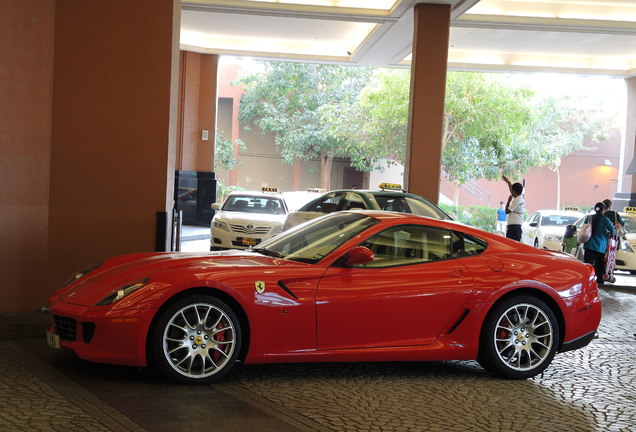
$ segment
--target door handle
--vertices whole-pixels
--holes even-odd
[[[449,273],[449,276],[459,278],[463,277],[464,275],[463,271],[461,269],[457,269],[452,271]]]

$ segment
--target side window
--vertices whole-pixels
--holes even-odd
[[[358,266],[368,268],[377,268],[416,264],[439,260],[447,259],[452,256],[451,247],[451,242],[453,238],[453,232],[437,228],[408,225],[391,228],[375,235],[362,244],[374,252],[375,258],[372,262]]]
[[[313,205],[307,208],[307,211],[311,211],[325,213],[331,213],[337,211],[338,206],[344,193],[331,193],[326,195],[321,199],[317,200]]]
[[[452,257],[455,258],[463,257],[481,254],[487,247],[487,243],[485,241],[469,235],[457,232],[452,232],[452,244],[451,242]]]

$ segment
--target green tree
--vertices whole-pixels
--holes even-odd
[[[370,69],[364,68],[327,65],[277,62],[263,62],[263,72],[253,73],[241,78],[246,91],[241,100],[239,119],[243,124],[256,126],[264,133],[274,133],[275,142],[285,161],[290,164],[297,159],[307,160],[320,159],[321,187],[330,189],[330,174],[334,157],[351,157],[354,166],[364,166],[364,159],[373,153],[354,142],[355,137],[351,133],[349,120],[356,117],[354,109],[359,93],[366,84],[371,73]]]
[[[236,146],[240,150],[246,150],[246,145],[239,139],[235,140],[233,143],[224,136],[223,132],[216,134],[214,156],[214,166],[215,170],[225,169],[230,170],[236,168],[239,163],[235,156],[235,150]]]

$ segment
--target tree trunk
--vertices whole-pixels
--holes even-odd
[[[556,168],[557,181],[556,194],[556,210],[560,210],[560,173],[558,165]]]
[[[320,160],[321,162],[321,183],[320,187],[328,191],[331,190],[331,185],[330,181],[331,177],[331,170],[333,162],[333,158],[325,154],[321,154]]]
[[[455,183],[454,186],[455,186],[453,200],[453,204],[456,208],[459,205],[459,201],[461,186],[459,183]]]

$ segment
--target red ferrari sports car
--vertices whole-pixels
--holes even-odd
[[[412,361],[477,359],[484,368],[504,378],[525,379],[544,371],[556,353],[586,346],[594,338],[602,314],[593,268],[563,253],[541,250],[458,223],[427,218],[410,214],[361,210],[333,213],[294,228],[249,250],[197,253],[145,253],[116,257],[78,273],[50,298],[51,325],[47,335],[50,346],[69,348],[84,360],[123,365],[144,366],[151,364],[179,382],[203,382],[222,377],[236,362],[253,363],[331,361]]]

